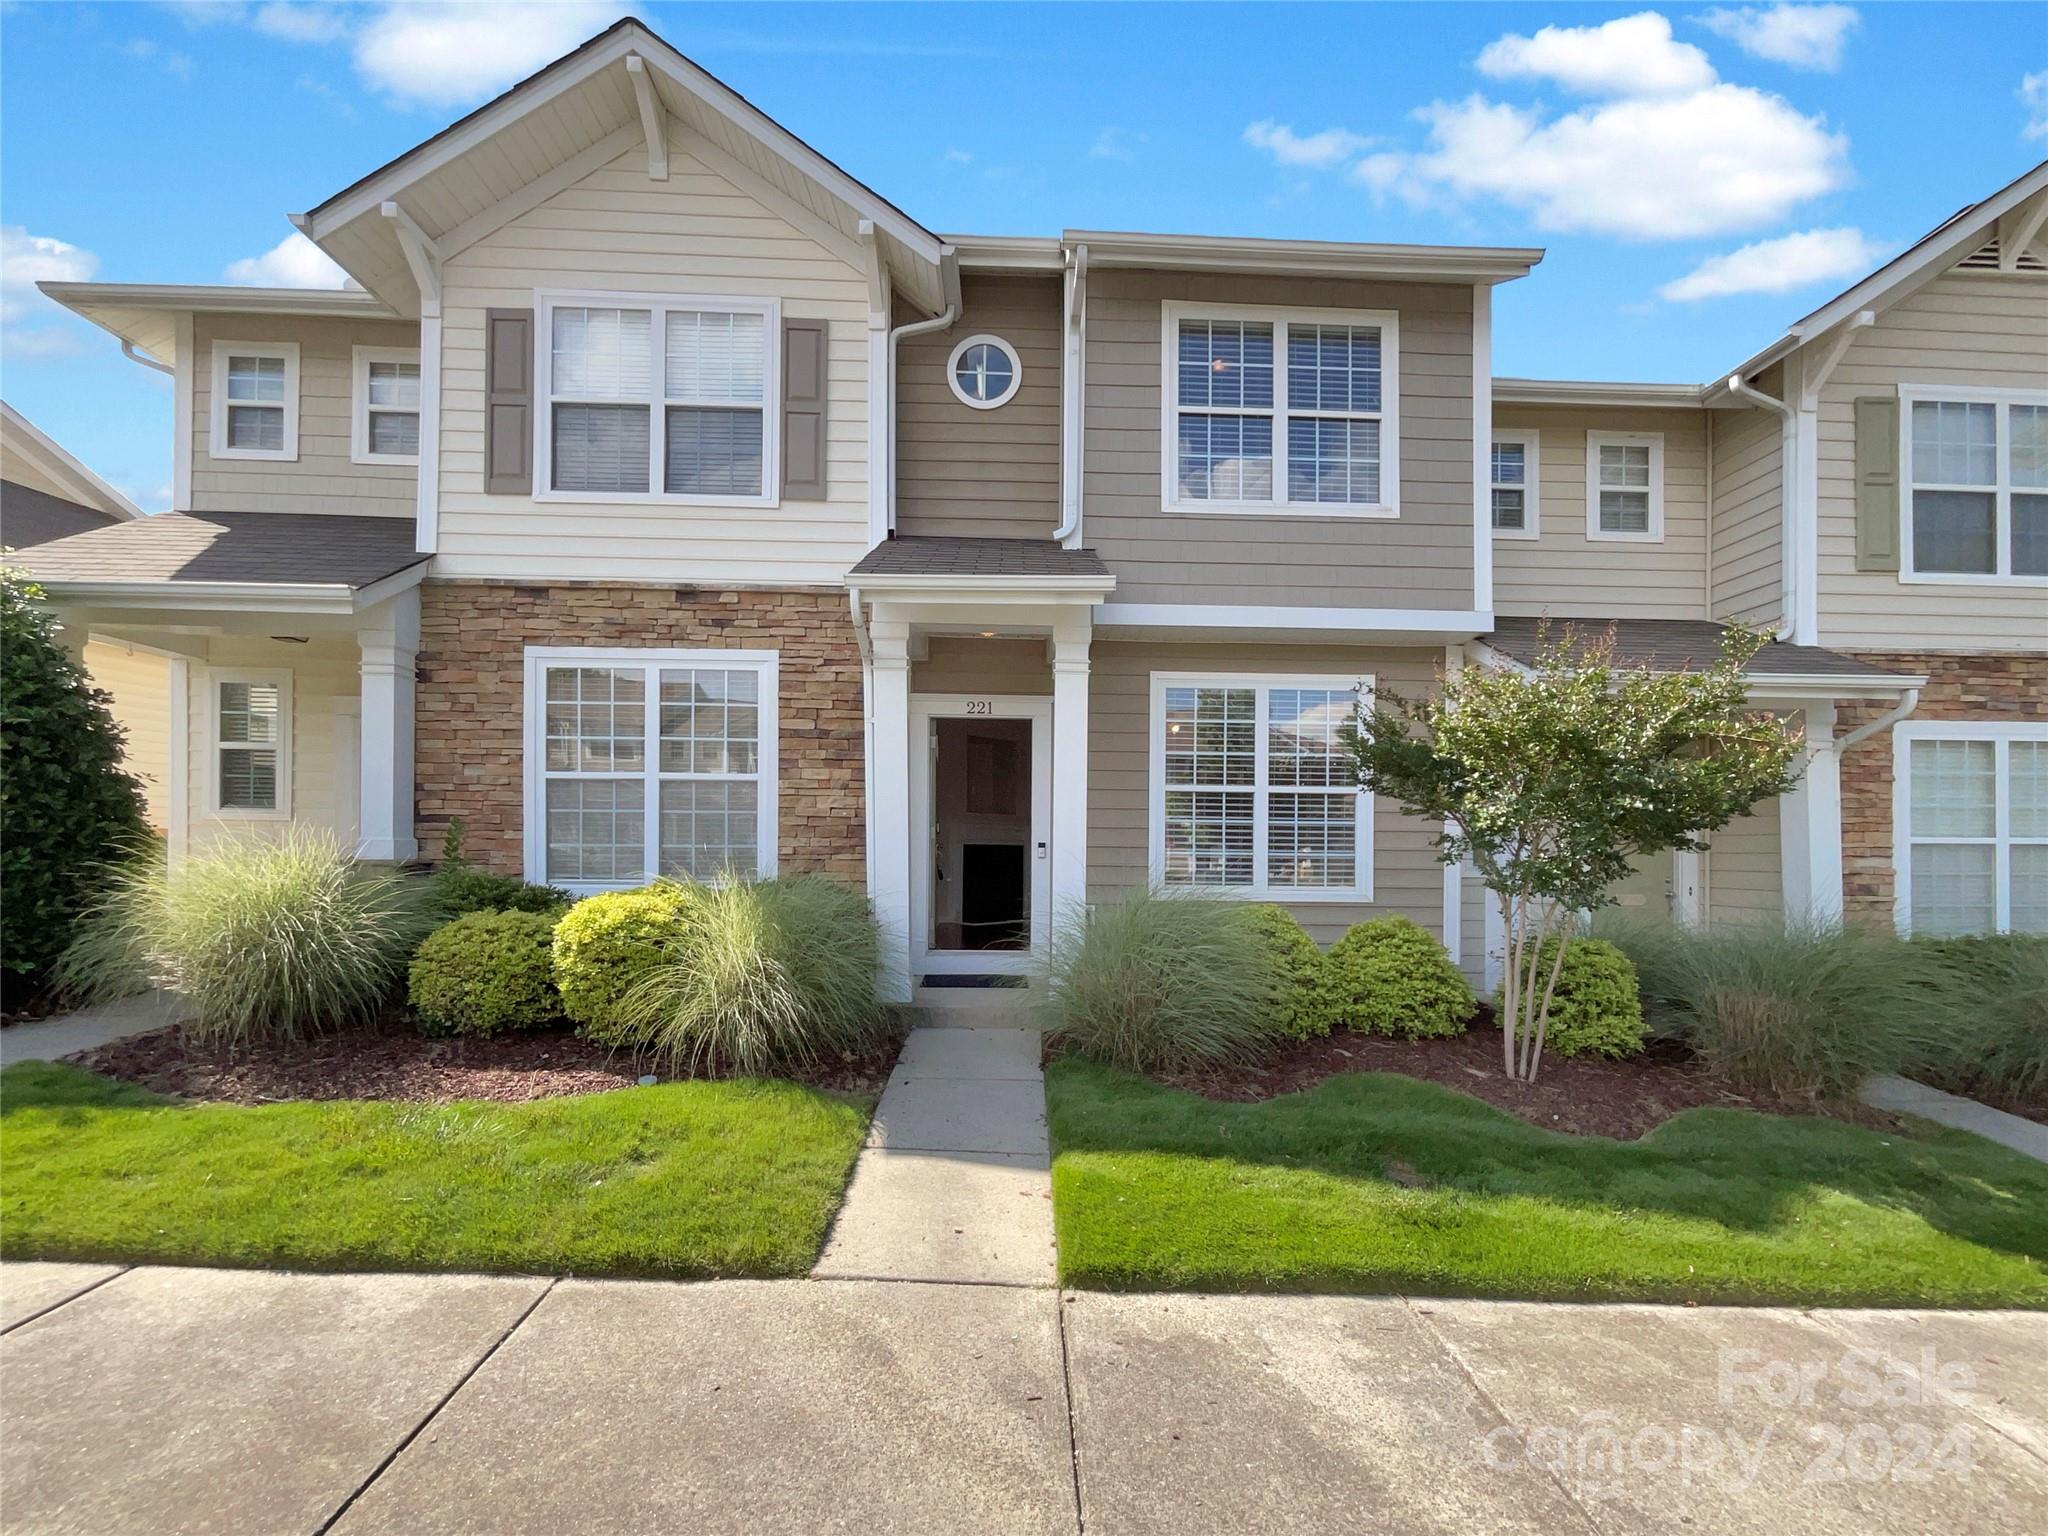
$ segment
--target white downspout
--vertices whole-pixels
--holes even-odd
[[[1835,750],[1840,754],[1878,732],[1888,728],[1910,715],[1917,706],[1920,695],[1919,687],[1910,687],[1902,691],[1899,703],[1887,713],[1862,725],[1836,741]]]
[[[899,413],[896,384],[899,343],[905,337],[950,329],[957,322],[962,310],[957,256],[954,246],[941,246],[941,280],[946,306],[938,317],[894,327],[888,334],[888,394],[887,533],[893,538],[896,528],[897,504],[897,421]]]
[[[121,353],[130,360],[147,368],[175,377],[176,369],[138,351],[131,340],[125,338],[121,339]]]
[[[850,611],[862,668],[864,846],[865,850],[866,880],[864,889],[871,894],[874,888],[874,774],[873,649],[865,618],[863,601],[859,587],[849,587]]]
[[[1064,285],[1062,402],[1062,481],[1061,520],[1052,538],[1063,546],[1078,539],[1082,520],[1082,480],[1085,416],[1085,321],[1088,250],[1086,244],[1077,244],[1067,251]]]
[[[1798,543],[1795,536],[1796,490],[1802,477],[1798,464],[1798,436],[1795,410],[1787,403],[1753,388],[1737,373],[1729,376],[1725,384],[1731,395],[1775,412],[1781,417],[1781,622],[1773,634],[1779,642],[1792,638],[1796,624]]]

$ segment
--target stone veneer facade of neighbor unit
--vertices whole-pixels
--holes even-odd
[[[424,583],[415,709],[416,827],[423,856],[437,860],[450,820],[463,822],[465,855],[480,865],[509,875],[523,872],[523,754],[525,653],[528,646],[772,650],[779,654],[779,868],[783,873],[819,872],[854,881],[865,880],[862,681],[858,644],[843,593],[812,590],[710,590],[649,585],[583,584],[544,585],[457,580]]]
[[[1859,658],[1897,672],[1928,676],[1911,722],[2048,723],[2048,655],[1899,652],[1857,652]],[[1893,830],[1894,756],[1892,732],[1880,731],[1843,754],[1841,773],[1845,914],[1892,922],[1897,888]],[[1837,731],[1843,735],[1894,707],[1891,700],[1844,701],[1838,706]]]

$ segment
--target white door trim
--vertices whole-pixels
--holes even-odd
[[[910,944],[913,979],[929,973],[973,974],[1026,972],[1044,955],[1051,927],[1052,700],[1049,696],[921,694],[910,697],[910,784],[911,888]],[[944,718],[1027,720],[1032,723],[1031,760],[1030,949],[1025,951],[938,951],[931,949],[932,892],[932,845],[935,832],[931,742],[931,722]]]

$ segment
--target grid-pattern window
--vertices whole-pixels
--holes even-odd
[[[298,346],[293,343],[215,341],[212,355],[210,453],[215,457],[289,460],[296,457],[298,426]]]
[[[218,680],[215,693],[216,805],[220,810],[272,812],[281,809],[280,794],[284,771],[284,689],[280,680]]]
[[[2048,727],[2027,732],[1944,735],[1937,724],[1920,731],[1904,727],[1904,824],[1899,847],[1900,874],[1910,893],[1907,916],[1912,932],[1928,936],[2008,931],[2048,934]]]
[[[420,366],[417,362],[371,360],[367,363],[366,430],[368,452],[381,457],[417,457],[419,446]]]
[[[1163,678],[1155,685],[1155,870],[1162,886],[1260,892],[1357,894],[1368,886],[1368,801],[1358,787],[1342,733],[1358,711],[1358,684],[1331,680],[1191,679]]]
[[[667,654],[606,653],[588,659],[538,657],[530,673],[528,710],[537,712],[542,757],[540,799],[545,826],[535,862],[543,879],[572,886],[635,884],[656,874],[702,879],[753,878],[773,866],[772,829],[766,825],[772,800],[763,777],[772,770],[773,662],[708,651],[700,660]]]
[[[2048,577],[2048,396],[2027,398],[1963,399],[1910,398],[1906,439],[1911,571],[1927,576]]]
[[[1537,440],[1533,434],[1526,436],[1496,436],[1491,445],[1491,526],[1495,532],[1519,537],[1535,537],[1538,530]]]
[[[1275,314],[1269,316],[1177,315],[1171,321],[1169,502],[1194,505],[1391,510],[1392,504],[1391,328],[1389,324],[1345,323]]]
[[[1661,538],[1661,437],[1649,435],[1623,436],[1588,434],[1589,528],[1595,537],[1656,539]]]

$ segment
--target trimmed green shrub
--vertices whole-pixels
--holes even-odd
[[[1953,1000],[1942,1028],[1920,1042],[1906,1064],[1907,1074],[1953,1092],[1990,1099],[2037,1104],[2048,1102],[2048,936],[2013,934],[1911,941],[1939,967],[1941,985]]]
[[[115,871],[57,970],[64,989],[88,1002],[128,994],[144,983],[179,991],[192,1010],[186,1028],[202,1043],[234,1048],[266,1036],[296,1037],[325,1027],[370,1019],[394,995],[411,955],[436,922],[423,880],[387,868],[359,863],[331,832],[292,825],[277,840],[230,843],[187,857],[172,868],[155,858]]]
[[[1171,1071],[1256,1058],[1280,1032],[1273,1003],[1280,982],[1272,946],[1240,902],[1135,889],[1115,901],[1097,906],[1076,925],[1056,934],[1042,988],[1041,1016],[1050,1039],[1065,1050],[1132,1071]]]
[[[562,1017],[561,1000],[553,979],[551,944],[555,918],[547,914],[507,910],[471,912],[439,927],[422,943],[409,970],[409,999],[424,1033],[487,1036],[508,1030],[542,1028]]]
[[[659,881],[637,889],[593,895],[575,903],[556,922],[552,942],[553,971],[565,1015],[592,1037],[613,1044],[630,1044],[634,1036],[621,1011],[626,997],[648,973],[676,957],[689,933],[693,890],[675,882]]]
[[[685,937],[638,978],[618,1009],[617,1039],[645,1050],[678,1074],[725,1070],[752,1077],[853,1052],[868,1042],[885,1016],[876,991],[880,930],[867,900],[857,889],[819,876],[804,876],[688,888]]]
[[[1415,1038],[1456,1035],[1465,1032],[1477,1005],[1473,991],[1440,941],[1406,916],[1393,915],[1357,924],[1326,953],[1325,962],[1335,1022],[1356,1031]]]
[[[1246,908],[1246,919],[1269,947],[1275,972],[1274,1008],[1278,1033],[1297,1041],[1328,1036],[1333,1025],[1334,1001],[1327,977],[1323,953],[1292,913],[1279,904],[1257,904]]]
[[[1577,938],[1568,943],[1557,981],[1544,1038],[1544,1052],[1566,1057],[1592,1055],[1619,1058],[1639,1053],[1645,1042],[1646,1026],[1635,968],[1626,954],[1610,942],[1595,938]],[[1536,966],[1537,986],[1547,985],[1558,947],[1554,939],[1544,945]],[[1493,1000],[1496,1011],[1504,1009],[1504,981]]]
[[[0,975],[33,988],[67,948],[100,866],[139,858],[149,842],[140,789],[121,764],[124,734],[108,712],[112,696],[93,686],[83,668],[56,642],[54,615],[33,605],[41,590],[22,580],[19,572],[0,566],[0,892]]]
[[[516,877],[495,873],[465,864],[443,865],[431,878],[432,898],[437,909],[450,918],[477,912],[512,911],[534,914],[555,914],[575,900],[567,892],[551,886],[530,884]]]

